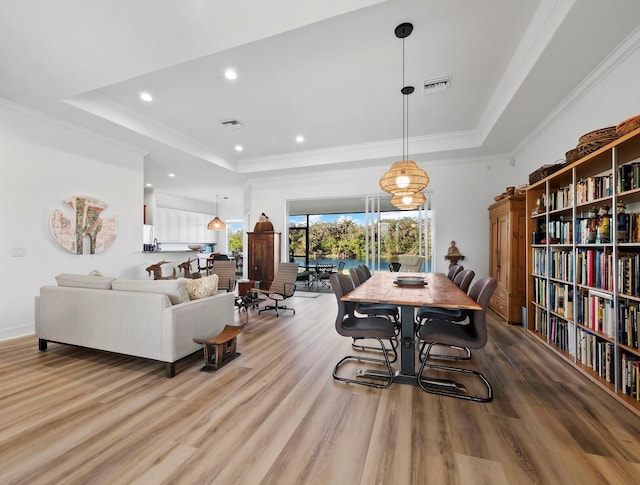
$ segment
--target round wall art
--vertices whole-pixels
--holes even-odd
[[[76,196],[63,202],[68,206],[73,210],[68,215],[57,209],[52,212],[49,220],[51,233],[59,244],[65,249],[76,254],[97,254],[109,248],[117,236],[116,216],[100,217],[101,212],[106,208],[107,204],[94,198],[82,196]]]

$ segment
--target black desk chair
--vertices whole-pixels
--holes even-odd
[[[383,339],[392,339],[395,335],[395,325],[386,318],[378,317],[356,317],[355,312],[355,303],[342,301],[341,298],[353,290],[353,284],[350,278],[343,274],[334,273],[330,277],[330,282],[337,300],[338,312],[335,323],[336,330],[340,335],[354,339],[375,339],[379,345],[378,351],[382,351],[384,358],[380,359],[358,355],[359,356],[348,355],[342,358],[335,366],[333,372],[333,378],[342,382],[357,384],[378,388],[387,388],[393,383],[394,374],[386,347],[384,346]],[[373,379],[367,381],[344,377],[338,375],[339,368],[347,361],[367,362],[384,365],[384,369],[375,372],[376,377],[384,380],[381,384]],[[366,378],[372,372],[368,369],[366,372],[358,371],[355,377]]]
[[[486,312],[490,298],[497,285],[496,279],[489,277],[484,277],[474,283],[468,295],[483,308],[466,312],[470,321],[466,324],[444,319],[433,319],[421,326],[418,332],[418,337],[423,341],[428,343],[426,351],[417,375],[418,384],[424,391],[434,394],[480,402],[488,402],[492,400],[492,386],[480,372],[472,369],[430,363],[431,349],[437,345],[454,346],[472,349],[480,349],[486,345],[488,338],[486,323]],[[474,394],[469,394],[465,386],[452,381],[424,375],[426,368],[441,371],[472,375],[480,379],[486,389],[486,395]]]

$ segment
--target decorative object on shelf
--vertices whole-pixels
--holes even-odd
[[[261,233],[269,232],[273,232],[274,230],[273,224],[269,220],[268,216],[263,212],[259,217],[257,222],[254,227],[254,232]]]
[[[191,270],[191,263],[197,260],[197,258],[195,259],[188,258],[188,260],[179,264],[178,269],[182,271],[185,278],[193,279],[200,278],[201,274],[198,272],[192,273]]]
[[[597,237],[598,219],[597,212],[595,206],[589,210],[588,215],[589,223],[588,227],[587,242],[588,243],[592,244],[596,242]]]
[[[610,230],[611,224],[611,217],[609,214],[609,206],[602,206],[598,212],[597,234],[596,239],[596,243],[611,243],[611,234]]]
[[[210,230],[214,230],[221,231],[226,230],[226,225],[217,215],[208,223],[207,228]],[[216,196],[216,214],[219,214],[218,207],[218,201],[220,197],[217,193]]]
[[[453,267],[459,260],[463,260],[466,258],[459,251],[454,240],[452,240],[446,256],[445,255],[445,260],[450,260],[449,268]]]
[[[536,204],[534,208],[533,208],[531,212],[531,216],[535,216],[541,214],[543,214],[545,211],[542,198],[538,198],[537,200],[536,198]]]
[[[630,216],[626,212],[626,205],[622,200],[618,200],[616,207],[616,234],[617,242],[622,243],[629,242],[629,236]]]
[[[402,140],[403,156],[402,160],[394,163],[388,171],[381,178],[379,184],[382,190],[396,196],[410,196],[424,189],[428,185],[430,180],[426,172],[419,167],[414,161],[408,159],[408,143],[409,139],[408,134],[408,96],[414,92],[414,87],[404,85],[405,78],[404,65],[405,60],[404,45],[404,39],[410,35],[414,26],[410,23],[402,23],[395,28],[395,33],[396,37],[402,39],[402,68],[403,86],[401,90],[403,97],[403,136]]]
[[[85,254],[85,243],[87,237],[89,243],[88,254],[98,254],[111,246],[117,235],[116,216],[100,217],[101,212],[106,208],[107,204],[94,198],[82,196],[75,196],[63,202],[75,211],[69,218],[62,212],[56,209],[51,214],[49,222],[51,233],[59,244],[65,249],[76,254]]]
[[[496,196],[494,196],[494,201],[498,201],[515,194],[517,189],[513,186],[511,186],[506,188],[504,192]]]
[[[558,160],[552,164],[546,164],[542,166],[530,174],[529,175],[529,183],[533,184],[543,179],[559,170],[565,166],[565,160]]]
[[[565,154],[565,159],[567,164],[570,164],[580,159],[580,155],[578,149],[576,148],[572,148],[574,149],[568,150]]]
[[[633,131],[638,128],[640,128],[640,115],[638,115],[627,119],[619,123],[616,127],[616,134],[620,137],[632,132]]]
[[[160,280],[177,279],[176,270],[177,269],[173,268],[173,276],[162,276],[162,270],[161,266],[170,262],[165,260],[164,260],[157,263],[153,264],[149,266],[145,269],[148,273],[150,277],[153,272],[153,280]]]
[[[578,142],[577,149],[581,158],[616,140],[619,136],[616,132],[616,125],[607,127],[592,131],[581,136]]]
[[[189,244],[188,247],[190,250],[199,251],[202,249],[202,245],[198,244]]]
[[[425,195],[421,192],[417,192],[413,194],[401,196],[397,195],[392,196],[391,200],[391,204],[395,207],[402,210],[413,210],[418,208],[422,206],[426,203],[426,199]]]

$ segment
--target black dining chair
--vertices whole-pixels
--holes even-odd
[[[316,287],[317,289],[321,286],[329,288],[329,278],[333,271],[334,265],[326,263],[316,263],[314,278],[315,278],[314,282],[317,286]]]
[[[401,268],[401,263],[397,262],[390,262],[389,265],[389,270],[392,272],[399,272]]]
[[[457,265],[457,264],[451,267],[450,267],[447,275],[449,279],[453,281],[458,273],[464,270],[464,267],[461,265]]]
[[[372,274],[370,268],[365,264],[362,263],[357,266],[357,267],[361,269],[364,274],[366,280],[370,278],[371,278]]]
[[[391,320],[399,329],[400,325],[399,310],[396,305],[383,303],[356,303],[356,312],[364,315],[375,316],[383,316]],[[366,274],[362,268],[358,267],[349,268],[349,271],[354,287],[359,286],[367,280]]]
[[[395,328],[395,334],[394,338],[390,340],[391,350],[395,354],[391,362],[395,362],[397,355],[396,351],[398,343],[397,337],[400,333],[401,328],[401,324],[399,316],[399,310],[396,305],[381,303],[369,303],[359,302],[355,304],[355,312],[362,315],[382,317],[386,318],[394,324]],[[366,281],[366,276],[363,269],[359,267],[353,267],[349,269],[353,286],[357,287]],[[356,343],[361,339],[354,338],[352,344],[353,349],[364,351],[369,350],[379,351],[378,347],[373,347]]]
[[[380,347],[375,349],[383,353],[384,358],[380,359],[359,355],[348,355],[342,358],[335,366],[333,372],[333,378],[339,381],[379,388],[387,388],[393,383],[394,375],[387,349],[384,344],[383,339],[392,339],[395,335],[395,325],[386,318],[373,316],[359,317],[355,315],[355,302],[341,301],[342,297],[354,289],[351,279],[343,274],[335,273],[330,276],[330,282],[337,300],[338,308],[338,314],[335,321],[335,327],[338,334],[355,339],[372,339],[377,341]],[[356,372],[356,379],[339,376],[339,368],[348,361],[365,362],[384,365],[384,370],[375,370],[375,376],[383,382],[376,382],[375,378],[368,380],[363,380],[372,374],[369,370]],[[396,353],[393,360],[397,358]]]
[[[475,276],[475,272],[472,270],[462,270],[455,276],[453,280],[456,285],[463,291],[467,293],[469,288],[472,281]]]
[[[480,402],[490,402],[493,397],[491,384],[481,373],[473,369],[431,363],[430,358],[434,357],[431,352],[434,346],[441,345],[472,349],[479,349],[485,346],[488,340],[488,333],[486,323],[486,314],[489,301],[497,285],[496,279],[487,276],[475,282],[471,288],[469,295],[475,302],[481,306],[481,310],[471,310],[466,312],[469,320],[466,324],[446,319],[433,319],[421,326],[418,332],[419,339],[428,344],[417,375],[418,384],[425,391],[433,394]],[[486,389],[486,395],[470,394],[464,385],[437,377],[425,375],[425,369],[471,375],[477,377],[484,385]]]
[[[429,320],[446,320],[454,322],[464,322],[468,317],[466,310],[424,306],[418,308],[416,312],[416,335],[421,325],[427,324]],[[474,270],[463,270],[456,275],[454,282],[460,289],[466,293],[475,275]],[[455,350],[463,352],[463,354],[432,354],[432,357],[454,360],[467,360],[471,359],[471,353],[470,349],[465,347],[451,346]],[[424,342],[418,354],[422,357],[425,347]]]

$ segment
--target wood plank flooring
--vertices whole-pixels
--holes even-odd
[[[336,301],[331,293],[314,298],[293,298],[287,302],[297,310],[295,316],[249,313],[249,323],[237,340],[241,356],[213,374],[201,372],[202,354],[178,362],[176,378],[167,380],[163,363],[50,343],[48,352],[39,352],[33,335],[0,343],[0,483],[5,484],[131,484],[190,483],[239,484],[605,484],[640,483],[640,419],[547,350],[523,334],[520,327],[508,327],[489,314],[490,341],[485,349],[474,351],[472,365],[485,374],[494,386],[494,402],[483,404],[430,395],[413,386],[394,384],[388,389],[377,390],[335,382],[331,376],[333,365],[350,350],[350,341],[335,332]],[[238,325],[245,318],[236,314]]]

